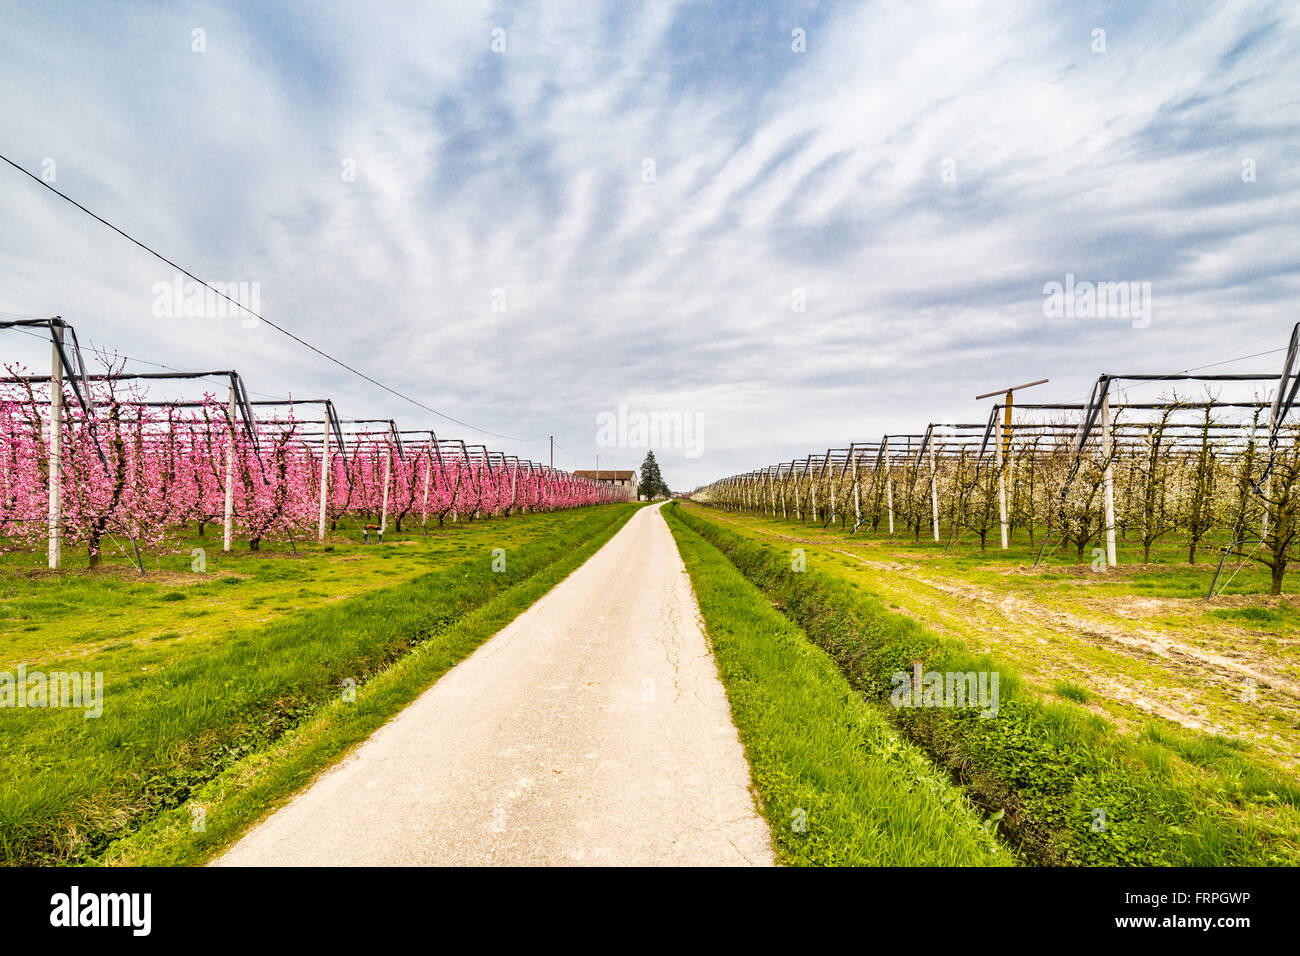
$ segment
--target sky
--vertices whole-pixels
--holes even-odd
[[[663,422],[655,455],[675,491],[772,462],[941,422],[985,420],[975,394],[1046,377],[1034,400],[1082,401],[1099,373],[1278,370],[1300,298],[1300,11],[1296,3],[785,2],[679,3],[100,3],[7,0],[0,8],[0,152],[204,280],[245,285],[267,319],[422,404],[484,431],[474,431],[404,401],[247,317],[170,310],[163,292],[177,273],[15,170],[0,163],[0,317],[62,315],[87,346],[182,370],[238,369],[254,397],[332,398],[344,417],[389,419],[546,463],[552,434],[561,468],[636,468],[646,451],[637,422]],[[1135,283],[1143,316],[1052,310],[1044,288],[1069,282]],[[0,330],[0,361],[47,371],[48,345]]]

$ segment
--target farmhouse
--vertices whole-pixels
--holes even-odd
[[[603,470],[577,470],[573,473],[578,477],[595,480],[621,488],[635,489],[637,482],[635,470]]]

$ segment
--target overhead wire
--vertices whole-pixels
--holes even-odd
[[[441,418],[478,433],[504,440],[525,443],[534,443],[545,439],[510,436],[479,427],[438,410],[376,379],[370,375],[319,348],[283,326],[265,317],[199,277],[173,260],[96,213],[5,155],[0,154],[2,161],[135,245],[249,315],[256,318],[278,332],[332,363],[396,397]]]

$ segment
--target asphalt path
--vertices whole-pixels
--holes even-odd
[[[768,827],[755,808],[748,767],[700,620],[689,579],[659,507],[643,508],[588,561],[295,798],[256,826],[216,862],[222,865],[771,865],[774,857]]]

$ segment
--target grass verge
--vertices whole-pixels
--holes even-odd
[[[889,611],[881,601],[831,574],[812,569],[795,574],[788,551],[754,542],[699,515],[675,508],[678,520],[710,542],[836,662],[851,687],[878,705],[896,727],[962,785],[974,803],[989,814],[1002,813],[1001,834],[1026,862],[1037,864],[1140,865],[1267,865],[1300,863],[1300,787],[1242,759],[1230,742],[1168,728],[1140,737],[1119,735],[1112,724],[1076,703],[1044,701],[989,655],[978,655],[905,616]],[[917,662],[928,672],[1000,672],[1000,702],[995,718],[983,718],[975,708],[889,706],[893,674],[911,671]]]
[[[784,617],[736,569],[723,554],[684,524],[677,508],[664,511],[693,584],[704,622],[781,862],[788,865],[951,866],[1009,864],[1015,859],[999,846],[969,801],[918,749],[903,741],[882,716],[855,693],[830,658]]]

